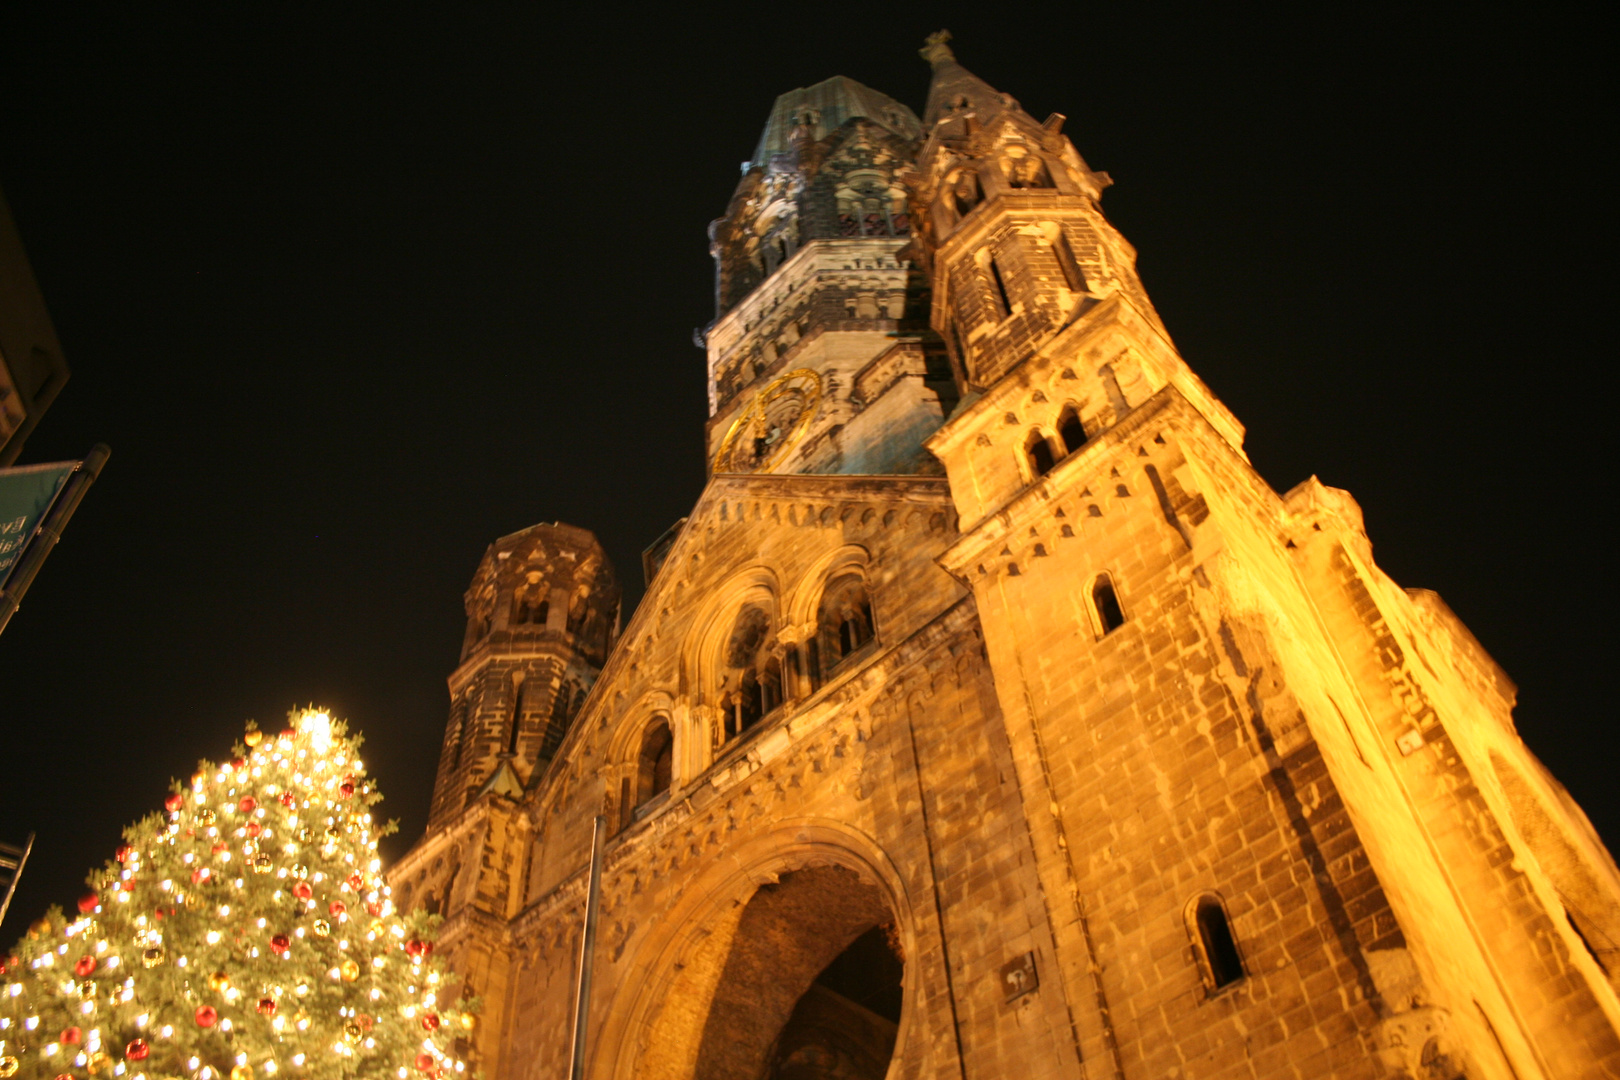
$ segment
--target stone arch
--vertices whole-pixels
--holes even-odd
[[[681,693],[706,702],[714,693],[720,655],[737,613],[747,602],[761,603],[773,617],[779,613],[779,599],[782,593],[776,573],[765,565],[746,568],[712,590],[709,598],[692,622],[680,652]]]
[[[684,891],[663,923],[674,930],[642,942],[615,983],[626,990],[622,999],[604,1003],[607,1011],[593,1047],[589,1072],[622,1080],[682,1080],[697,1075],[723,1077],[761,1074],[772,1042],[789,1019],[825,959],[830,959],[871,920],[888,915],[904,966],[902,982],[903,1008],[894,1038],[893,1060],[929,1052],[927,1042],[916,1035],[921,964],[913,909],[897,869],[870,837],[839,822],[805,819],[785,821],[720,861]],[[813,896],[818,900],[834,894],[826,927],[799,927],[784,949],[770,955],[773,931],[791,924],[788,911]],[[721,985],[728,973],[764,959],[779,986],[751,1000],[743,995],[761,989],[751,983]],[[708,1028],[717,1007],[752,1011],[739,1021],[739,1045],[732,1053]],[[755,1073],[741,1072],[752,1063],[759,1066]]]
[[[868,570],[871,557],[868,549],[860,545],[846,544],[821,555],[807,569],[785,604],[785,617],[790,625],[809,628],[821,601],[822,593],[828,582],[846,571],[857,571],[869,578]]]

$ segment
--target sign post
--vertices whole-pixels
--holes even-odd
[[[111,454],[106,444],[97,444],[82,462],[64,462],[14,468],[0,469],[0,633],[4,630],[75,510]]]

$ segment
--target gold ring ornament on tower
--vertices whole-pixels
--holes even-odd
[[[797,369],[774,380],[757,394],[730,426],[714,459],[714,472],[719,473],[766,472],[781,463],[790,449],[801,439],[817,412],[822,393],[821,377],[811,369]]]

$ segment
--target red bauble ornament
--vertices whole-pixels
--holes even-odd
[[[417,939],[410,939],[404,946],[404,951],[411,957],[418,957],[423,955],[425,943]]]
[[[281,934],[276,934],[270,940],[270,945],[273,951],[282,954],[286,954],[290,949],[290,941],[287,935]]]
[[[71,1074],[67,1074],[58,1074],[53,1080],[77,1080]]]
[[[368,902],[365,906],[368,913],[374,917],[380,917],[382,913],[383,907],[380,902]]]
[[[358,892],[362,887],[364,880],[361,874],[358,871],[351,874],[348,878],[346,882],[348,886]]]
[[[0,956],[0,975],[4,975],[15,968],[19,961],[16,956],[8,955],[6,956]]]
[[[194,884],[201,884],[207,881],[211,878],[211,871],[205,867],[196,869],[192,872],[191,879]]]
[[[81,978],[87,977],[94,972],[97,966],[97,962],[94,956],[86,955],[78,959],[75,963],[73,968],[75,975]]]
[[[329,905],[329,914],[335,917],[344,914],[346,910],[345,904],[340,900],[334,900]]]
[[[214,844],[211,849],[213,854],[218,854],[227,851],[230,845],[222,841]]]
[[[290,792],[284,792],[279,796],[279,800],[284,807],[293,808],[296,802],[295,796]]]
[[[121,864],[125,864],[131,861],[135,856],[135,851],[130,845],[121,845],[115,852],[115,860]]]
[[[259,1000],[256,1007],[259,1013],[268,1016],[273,1016],[277,1008],[277,1002],[272,998],[266,997]]]
[[[301,900],[309,900],[313,894],[312,886],[306,881],[301,880],[295,883],[292,888],[293,895]]]
[[[76,1026],[70,1026],[62,1031],[59,1041],[66,1044],[77,1045],[81,1042],[83,1037],[82,1030]]]
[[[218,1019],[218,1012],[213,1006],[203,1005],[197,1008],[194,1015],[197,1025],[206,1028],[214,1026]]]
[[[440,1027],[441,1021],[439,1016],[435,1013],[427,1013],[422,1015],[420,1022],[422,1027],[426,1031],[431,1032],[435,1031]]]
[[[246,761],[242,758],[235,758],[230,763],[230,768],[234,771],[243,770],[246,766]]]
[[[368,1014],[360,1014],[356,1019],[361,1029],[366,1032],[370,1032],[374,1026],[374,1018]]]
[[[120,888],[125,892],[133,892],[135,888],[135,881],[132,879],[126,879],[121,883]]]
[[[417,1055],[414,1062],[417,1069],[424,1072],[424,1073],[435,1067],[435,1061],[431,1054],[424,1052]]]
[[[355,785],[351,782],[344,782],[339,787],[340,795],[344,798],[352,797],[355,791]]]
[[[184,803],[184,799],[179,793],[169,795],[166,799],[164,803],[166,809],[171,812],[178,812],[182,807]]]
[[[250,795],[241,799],[238,804],[238,810],[242,813],[249,813],[256,809],[258,805],[257,800]]]
[[[258,837],[262,832],[262,825],[257,821],[250,821],[246,827],[246,831],[250,837]]]
[[[143,1039],[137,1038],[127,1044],[125,1052],[126,1058],[133,1061],[142,1061],[148,1057],[150,1050],[148,1045]]]
[[[100,903],[98,895],[92,892],[82,895],[77,902],[78,910],[84,914],[88,914],[94,911]]]

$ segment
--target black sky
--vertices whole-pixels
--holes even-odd
[[[777,93],[843,73],[921,108],[928,72],[915,53],[925,33],[948,24],[963,63],[1040,117],[1060,110],[1082,155],[1116,179],[1103,207],[1139,250],[1142,277],[1188,361],[1248,426],[1252,461],[1280,491],[1314,473],[1361,501],[1380,564],[1402,585],[1436,588],[1520,685],[1519,728],[1612,842],[1620,835],[1613,751],[1614,581],[1608,505],[1614,227],[1608,37],[1573,8],[1487,2],[1445,20],[1410,8],[1080,5],[669,7],[663,17],[603,4],[570,14],[401,7],[318,11],[8,5],[0,20],[0,175],[74,373],[22,460],[74,458],[104,439],[115,455],[0,644],[0,840],[38,831],[40,845],[1,940],[51,902],[70,902],[86,869],[109,855],[121,825],[158,806],[167,779],[225,751],[247,716],[273,723],[294,703],[324,702],[363,730],[403,847],[421,831],[462,628],[461,594],[487,542],[542,519],[595,529],[637,598],[640,549],[689,508],[702,487],[703,363],[690,332],[713,316],[705,225],[722,211]]]

